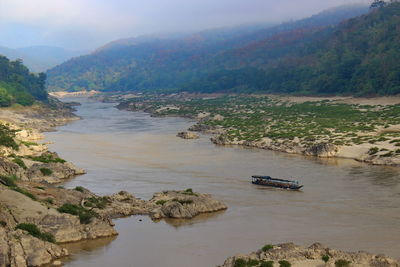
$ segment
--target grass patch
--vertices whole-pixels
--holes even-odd
[[[272,267],[274,266],[274,262],[272,261],[262,261],[259,266],[262,267]]]
[[[85,188],[81,186],[78,186],[73,189],[75,190],[83,193],[85,190]]]
[[[35,237],[48,242],[55,243],[55,239],[53,235],[51,233],[41,232],[39,228],[34,224],[26,223],[20,223],[22,224],[18,224],[15,229],[20,229],[26,231],[31,235]]]
[[[342,259],[338,259],[340,260],[336,260],[335,263],[335,267],[346,267],[350,266],[350,263],[352,262]]]
[[[274,246],[270,244],[267,244],[262,247],[262,251],[264,251],[265,252],[270,250],[274,248]]]
[[[243,259],[237,259],[236,261],[235,259],[234,267],[246,267],[247,264],[245,260]]]
[[[190,188],[189,188],[185,190],[180,192],[181,194],[190,195],[197,196],[197,194],[193,192],[194,191]]]
[[[15,142],[14,137],[15,139],[15,130],[12,130],[7,126],[3,124],[0,124],[0,146],[10,147],[15,150],[17,150],[19,149],[19,145]]]
[[[60,213],[66,213],[77,216],[79,217],[81,224],[89,224],[92,220],[93,218],[98,216],[97,212],[92,211],[80,206],[68,203],[65,203],[65,204],[57,209]]]
[[[20,140],[21,144],[23,144],[28,147],[33,146],[38,146],[38,143],[35,142],[21,141]]]
[[[46,198],[44,201],[49,204],[53,205],[54,204],[54,200],[51,198]]]
[[[67,162],[63,159],[56,157],[55,157],[51,154],[43,154],[39,156],[29,156],[28,158],[34,161],[36,161],[44,163],[63,163]]]
[[[21,158],[17,157],[18,158],[14,158],[12,161],[21,167],[21,168],[26,169],[27,169],[27,167],[24,162]]]
[[[377,147],[373,147],[369,149],[368,153],[369,155],[373,155],[379,152],[379,148]]]
[[[85,199],[85,207],[96,208],[100,209],[104,209],[110,201],[108,198],[109,197],[101,197],[97,198],[95,197],[92,197]]]
[[[279,266],[282,267],[291,267],[291,263],[285,260],[281,260],[280,262],[279,260]]]
[[[25,195],[33,200],[37,200],[37,199],[34,195],[19,187],[18,186],[15,182],[18,179],[14,176],[0,176],[0,183],[1,183],[6,186],[15,191]]]
[[[162,205],[161,206],[165,204],[165,203],[169,201],[166,200],[159,200],[155,203],[158,205]]]
[[[41,171],[42,175],[47,176],[51,175],[53,172],[51,169],[45,168],[40,168],[40,173]]]
[[[259,265],[260,261],[255,259],[249,259],[246,264],[250,267]]]

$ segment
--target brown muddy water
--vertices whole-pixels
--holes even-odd
[[[56,142],[50,147],[64,158],[87,170],[87,174],[66,183],[65,187],[83,186],[99,194],[110,194],[122,190],[132,192],[137,196],[148,200],[155,191],[192,188],[196,191],[211,194],[226,203],[229,208],[226,212],[201,216],[189,221],[162,221],[155,223],[145,216],[137,216],[115,220],[118,237],[78,243],[68,246],[73,255],[66,263],[67,267],[132,266],[200,267],[222,264],[227,257],[239,253],[249,253],[268,243],[294,242],[305,246],[317,241],[334,248],[353,251],[364,250],[400,258],[400,168],[371,166],[350,160],[321,160],[257,149],[215,146],[209,140],[209,136],[204,135],[198,140],[185,140],[175,137],[177,132],[187,129],[194,122],[183,118],[152,118],[146,113],[119,111],[111,104],[92,102],[81,99],[83,105],[79,107],[77,113],[83,119],[59,128],[57,132],[46,134],[47,140]],[[256,174],[299,179],[305,186],[301,192],[292,192],[255,186],[249,183],[249,177]]]

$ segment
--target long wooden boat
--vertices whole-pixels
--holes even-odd
[[[273,178],[269,176],[252,176],[252,182],[253,184],[267,186],[280,188],[292,190],[297,190],[301,189],[304,185],[300,185],[298,181],[294,181],[288,180],[283,179]]]

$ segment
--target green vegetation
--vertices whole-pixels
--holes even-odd
[[[40,172],[45,176],[48,176],[52,174],[54,172],[50,169],[46,168],[40,168]]]
[[[84,192],[85,190],[85,188],[81,186],[78,186],[73,189],[80,192]]]
[[[235,259],[234,267],[246,267],[247,265],[246,261],[243,259],[237,259],[236,261]]]
[[[0,125],[0,146],[4,146],[9,147],[15,150],[17,150],[19,149],[19,145],[15,142],[14,137],[15,139],[15,130],[11,130],[7,125],[1,124]]]
[[[291,263],[285,260],[281,260],[280,262],[279,260],[279,266],[282,267],[291,267]]]
[[[29,72],[28,68],[24,66],[21,60],[11,61],[4,56],[0,56],[0,107],[7,107],[13,104],[19,104],[25,106],[32,105],[36,100],[43,101],[47,101],[47,93],[45,90],[45,85],[46,75],[42,73],[36,75]]]
[[[258,266],[260,263],[260,261],[255,259],[249,259],[246,264],[248,267],[254,266]]]
[[[46,198],[44,201],[49,204],[53,205],[54,203],[54,199],[50,198]]]
[[[39,156],[29,156],[28,158],[34,161],[36,161],[44,163],[63,163],[67,162],[65,160],[58,157],[56,157],[51,153],[45,153]]]
[[[329,261],[330,257],[327,255],[323,255],[321,259],[326,263]]]
[[[23,144],[28,147],[33,146],[38,146],[38,143],[35,142],[21,141],[20,140],[21,144]]]
[[[400,105],[382,106],[372,106],[348,104],[332,101],[326,101],[295,103],[285,101],[275,97],[253,96],[224,96],[212,98],[200,98],[184,99],[153,95],[142,95],[144,96],[128,100],[118,106],[122,109],[126,108],[133,111],[144,110],[158,116],[176,116],[194,118],[200,113],[211,114],[198,124],[199,128],[218,129],[224,132],[214,138],[227,144],[244,141],[257,142],[267,138],[275,142],[279,140],[285,143],[297,144],[307,148],[311,147],[319,143],[328,143],[340,146],[350,146],[354,144],[375,144],[380,146],[380,142],[392,142],[392,146],[399,143],[400,132],[381,132],[377,131],[385,125],[400,125]],[[367,152],[371,155],[381,156],[380,150],[374,147]],[[183,194],[191,194],[193,191],[182,191]],[[395,155],[395,151],[386,155],[391,156]]]
[[[361,11],[326,22],[330,16],[323,13],[321,21],[304,25],[300,21],[258,31],[248,32],[242,35],[236,34],[217,40],[203,36],[204,41],[198,43],[195,47],[185,39],[179,40],[148,40],[144,42],[135,41],[131,44],[123,44],[100,50],[88,56],[73,59],[49,71],[49,85],[52,90],[67,89],[77,90],[84,89],[155,92],[153,91],[172,92],[182,91],[211,93],[216,92],[247,93],[251,92],[262,93],[280,93],[317,95],[392,95],[400,93],[400,38],[397,27],[400,23],[400,3],[393,3],[385,7],[374,10],[368,14],[351,19],[335,26],[344,19],[361,14]]]
[[[25,195],[33,200],[37,200],[37,199],[34,195],[27,191],[19,187],[15,182],[17,179],[17,177],[15,176],[0,176],[0,183],[1,183],[13,190],[20,193]]]
[[[189,195],[197,196],[197,194],[193,192],[194,191],[190,188],[189,188],[184,191],[179,192],[182,194]]]
[[[7,226],[7,223],[4,221],[0,221],[0,226],[5,227]]]
[[[267,244],[262,247],[262,251],[264,251],[265,252],[270,250],[274,248],[274,246],[270,244]]]
[[[17,157],[13,159],[13,162],[17,164],[24,169],[27,169],[27,167],[24,162],[20,157]]]
[[[73,215],[78,216],[82,224],[90,224],[93,218],[98,216],[97,212],[92,211],[80,206],[74,204],[66,203],[65,204],[57,209],[59,212],[63,213],[67,213]]]
[[[340,260],[336,260],[335,263],[335,267],[346,267],[350,266],[350,263],[352,262],[342,259],[338,259]]]
[[[34,224],[26,223],[21,223],[17,225],[15,229],[20,229],[26,231],[31,235],[35,237],[48,242],[55,243],[55,239],[53,235],[51,233],[41,232],[39,228]]]
[[[110,202],[111,201],[107,198],[109,197],[92,197],[85,199],[84,206],[87,207],[93,208],[104,209]]]
[[[274,267],[274,262],[272,261],[261,261],[260,265],[258,266],[263,267]]]
[[[168,202],[167,200],[159,200],[155,203],[158,205],[162,205],[161,206]]]

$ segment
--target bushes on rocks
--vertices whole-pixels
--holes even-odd
[[[335,262],[335,266],[338,267],[346,267],[350,266],[350,261],[344,260],[345,259],[341,259],[336,261]]]
[[[26,231],[31,235],[35,237],[48,242],[55,243],[55,239],[53,235],[50,233],[45,232],[41,232],[39,228],[34,224],[26,223],[21,223],[16,226],[16,229],[20,229]]]
[[[87,199],[86,199],[84,203],[84,206],[92,208],[104,209],[110,201],[108,198],[109,197],[91,197]]]
[[[274,248],[274,246],[270,244],[267,244],[262,247],[262,251],[264,251],[265,252]]]
[[[52,153],[46,153],[39,156],[31,156],[29,157],[31,160],[40,162],[45,163],[63,163],[67,162],[65,160],[53,155]]]
[[[52,174],[54,172],[50,169],[46,168],[40,168],[40,172],[45,176],[48,176]]]
[[[260,265],[258,266],[263,267],[274,267],[274,262],[272,261],[262,261]]]
[[[19,149],[19,145],[16,143],[14,139],[15,135],[15,131],[10,129],[9,127],[3,124],[0,124],[0,146],[4,146],[14,148],[12,149],[17,150]]]
[[[19,187],[18,186],[15,182],[17,178],[14,176],[0,176],[0,183],[1,183],[13,190],[20,193],[25,195],[33,200],[37,200],[37,199],[34,195]]]
[[[7,224],[5,221],[0,221],[0,226],[5,227]]]
[[[14,158],[13,161],[15,163],[21,167],[21,168],[26,169],[27,169],[27,167],[24,162],[21,158],[17,157],[18,158]]]
[[[78,186],[73,189],[80,192],[84,192],[85,189],[81,186]]]
[[[246,267],[247,264],[245,260],[243,259],[237,259],[234,264],[234,267]]]
[[[279,260],[279,266],[282,267],[291,267],[291,263],[285,260],[281,260],[280,262]]]
[[[98,216],[96,212],[92,211],[80,206],[68,203],[65,203],[65,204],[57,209],[58,211],[62,213],[66,213],[80,217],[79,218],[81,223],[84,224],[89,224],[92,220],[92,218]]]
[[[323,255],[321,259],[326,263],[329,261],[330,257],[327,255]]]

